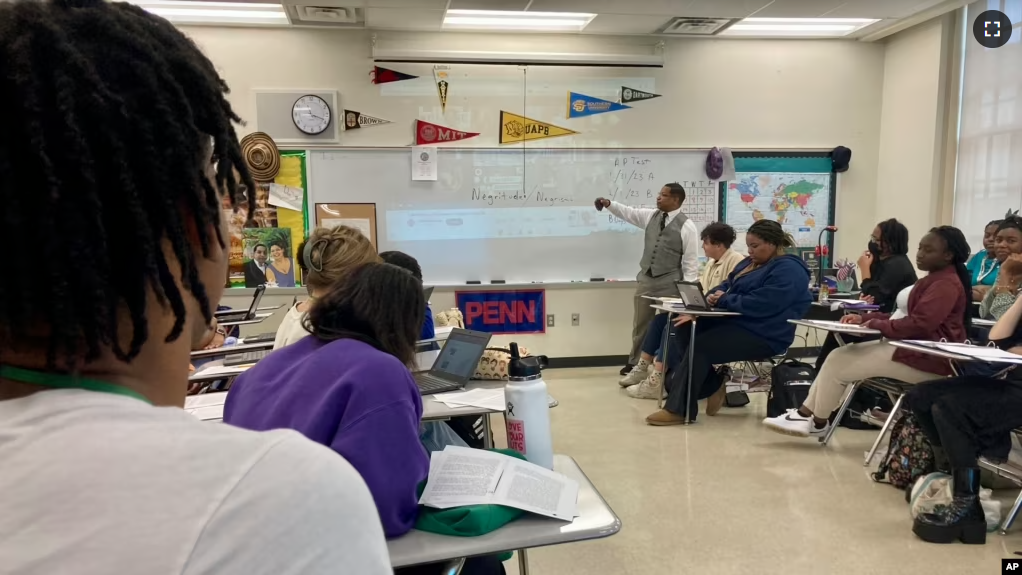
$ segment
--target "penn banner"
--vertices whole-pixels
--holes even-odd
[[[344,118],[344,130],[350,130],[390,123],[392,121],[366,115],[354,110],[345,109],[343,114]]]
[[[661,97],[661,95],[622,86],[621,91],[621,103],[627,103],[646,100]]]
[[[373,84],[380,84],[400,81],[414,79],[418,78],[418,76],[408,74],[376,66],[370,74],[371,80]]]
[[[500,131],[499,144],[515,143],[577,134],[578,132],[568,129],[501,110],[500,121]]]
[[[438,95],[441,103],[442,113],[445,113],[448,99],[449,81],[450,67],[445,65],[436,65],[434,68],[434,77],[437,87]]]
[[[627,109],[632,107],[623,104],[589,96],[583,94],[572,92],[568,92],[568,97],[567,118],[577,118]]]
[[[431,145],[462,140],[474,137],[481,134],[461,131],[416,119],[415,126],[415,139],[416,145]]]
[[[490,291],[456,291],[456,303],[464,318],[466,329],[496,334],[525,334],[545,333],[545,290],[534,290]]]

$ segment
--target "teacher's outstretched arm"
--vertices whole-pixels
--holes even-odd
[[[613,215],[637,227],[645,228],[654,214],[659,211],[654,208],[638,208],[622,204],[618,202],[609,200],[601,197],[596,199],[594,203],[597,210],[602,211],[605,207]]]

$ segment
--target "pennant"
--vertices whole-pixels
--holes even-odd
[[[573,92],[568,92],[568,101],[567,118],[576,118],[583,117],[631,108],[629,106]]]
[[[574,135],[578,132],[501,110],[500,123],[500,135],[499,140],[500,144],[521,142],[556,137]]]
[[[373,84],[380,84],[412,79],[418,78],[418,76],[403,73],[388,69],[375,66],[374,69],[370,74],[371,80]]]
[[[415,127],[415,141],[416,145],[431,145],[462,140],[474,137],[480,135],[479,133],[472,133],[460,131],[428,122],[416,120]]]
[[[634,89],[622,86],[621,91],[621,102],[626,103],[651,99],[661,97],[661,95]]]
[[[434,76],[436,83],[442,110],[442,113],[445,113],[448,98],[449,80],[449,75],[450,67],[445,65],[436,65],[434,68]]]
[[[366,115],[354,110],[344,109],[344,130],[358,129],[364,127],[369,127],[384,124],[391,123],[391,121]]]

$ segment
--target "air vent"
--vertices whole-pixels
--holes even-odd
[[[676,17],[671,19],[660,28],[656,33],[675,35],[702,36],[711,36],[718,33],[737,21],[737,19],[719,18],[702,18]]]
[[[340,7],[293,5],[286,5],[285,7],[291,17],[292,24],[297,25],[354,28],[363,28],[365,24],[364,16],[362,9],[351,7]]]

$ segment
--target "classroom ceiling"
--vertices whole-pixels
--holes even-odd
[[[883,20],[888,24],[952,2],[945,0],[633,0],[629,1],[615,0],[284,0],[285,4],[362,8],[365,29],[389,30],[441,31],[445,9],[499,10],[549,12],[582,12],[599,14],[581,33],[586,34],[637,35],[658,33],[670,19],[679,17],[756,18],[867,18]]]

